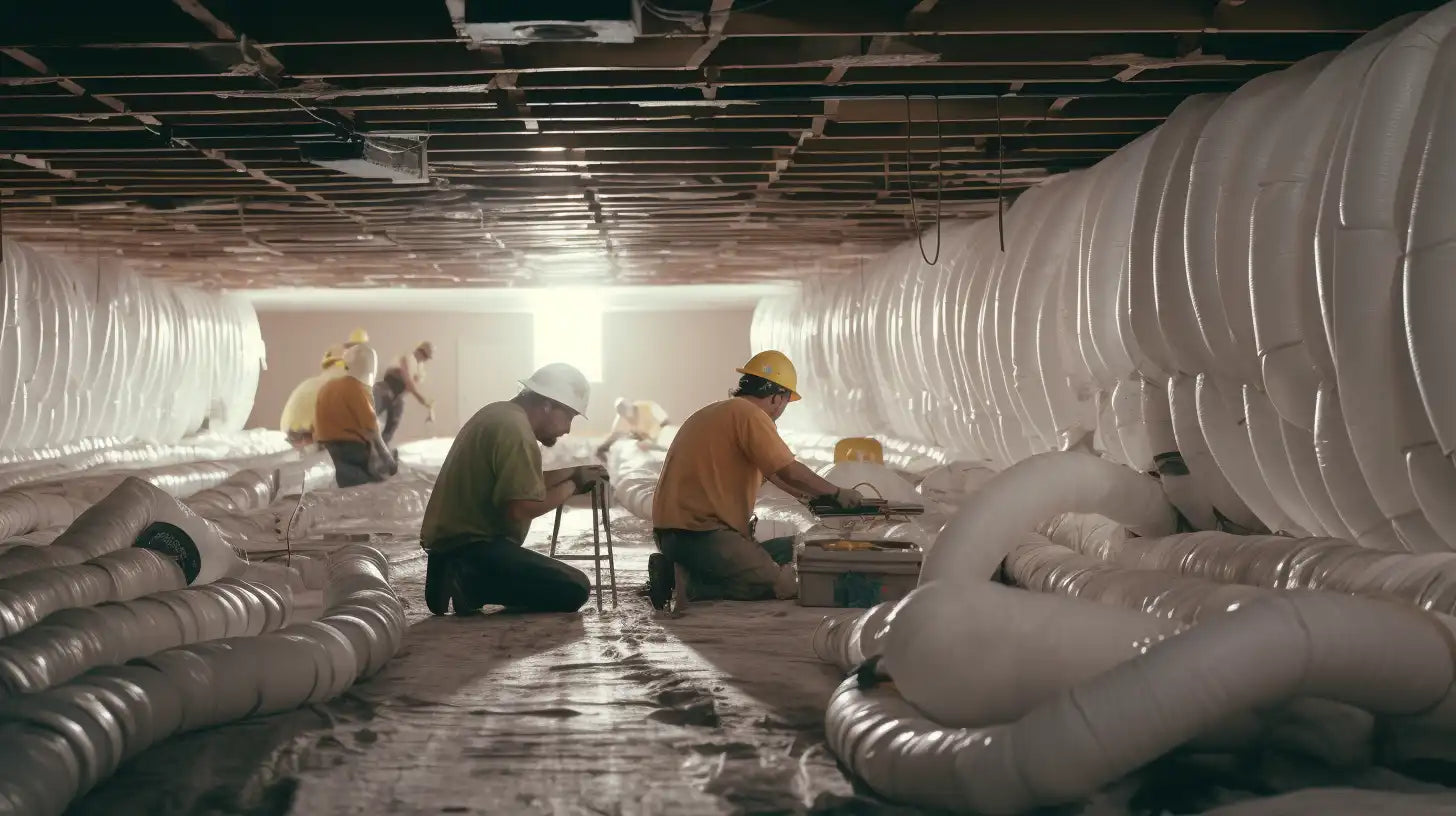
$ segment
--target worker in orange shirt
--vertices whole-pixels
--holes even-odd
[[[377,354],[368,344],[358,344],[343,352],[347,375],[328,381],[318,391],[315,408],[314,439],[330,454],[336,469],[336,481],[341,488],[383,480],[397,471],[397,464],[381,435],[370,392],[377,368]]]
[[[767,351],[754,355],[738,372],[741,376],[732,397],[695,411],[679,428],[666,456],[653,501],[653,528],[659,552],[649,555],[649,596],[654,607],[662,610],[671,598],[750,600],[795,598],[799,587],[792,565],[793,537],[756,542],[751,534],[750,521],[758,492],[766,479],[796,498],[824,497],[841,508],[861,507],[865,499],[855,490],[838,488],[797,460],[777,432],[775,422],[791,402],[799,400],[796,369],[782,352]]]

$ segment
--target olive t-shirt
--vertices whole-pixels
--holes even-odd
[[[767,413],[746,399],[733,398],[705,406],[683,422],[667,453],[653,500],[653,527],[700,531],[730,528],[748,536],[751,512],[766,474],[774,474],[796,461]]]
[[[513,402],[496,402],[483,407],[461,428],[449,451],[435,483],[423,519],[420,539],[425,549],[435,551],[453,549],[473,538],[504,538],[523,544],[529,531],[530,521],[511,521],[506,514],[509,501],[539,501],[545,498],[540,448],[523,407]]]

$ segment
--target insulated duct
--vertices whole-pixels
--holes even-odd
[[[795,361],[805,399],[784,420],[824,434],[851,436],[873,431],[1001,470],[1038,453],[1068,448],[1089,431],[1098,455],[1158,476],[1183,517],[1196,528],[1346,538],[1377,550],[1448,552],[1456,542],[1456,424],[1456,370],[1449,365],[1456,237],[1449,216],[1456,193],[1456,37],[1456,4],[1397,18],[1337,54],[1320,54],[1250,82],[1233,94],[1190,97],[1164,123],[1090,169],[1052,178],[1023,194],[1005,215],[1006,248],[1001,253],[994,221],[946,225],[941,263],[925,265],[913,239],[868,265],[864,274],[807,283],[797,294],[762,302],[754,316],[753,346],[783,350]]]
[[[169,444],[204,429],[223,432],[240,430],[251,409],[264,351],[256,316],[246,301],[149,280],[126,269],[113,259],[70,260],[40,252],[2,238],[3,262],[0,266],[0,456],[13,463],[37,448],[65,452],[68,445],[101,439],[96,448],[133,440]]]

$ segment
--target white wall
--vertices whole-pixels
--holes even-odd
[[[424,409],[410,398],[396,442],[455,432],[474,410],[487,402],[515,395],[515,380],[528,376],[534,366],[532,314],[519,312],[473,313],[426,311],[277,311],[260,302],[258,316],[267,350],[268,369],[262,373],[249,426],[275,427],[285,399],[299,381],[315,373],[325,348],[343,341],[356,326],[366,329],[381,357],[381,369],[424,339],[433,340],[437,351],[422,389],[436,401],[436,425],[426,426]],[[656,399],[678,420],[705,404],[724,397],[738,379],[733,370],[748,357],[751,308],[738,307],[713,311],[611,311],[602,320],[603,382],[594,385],[588,420],[578,420],[573,430],[580,433],[605,433],[612,419],[612,401],[618,396]],[[599,342],[585,337],[583,343]]]

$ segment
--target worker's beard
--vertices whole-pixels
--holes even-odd
[[[550,448],[554,446],[559,438],[556,436],[544,436],[538,435],[537,437],[538,441],[542,446]]]

